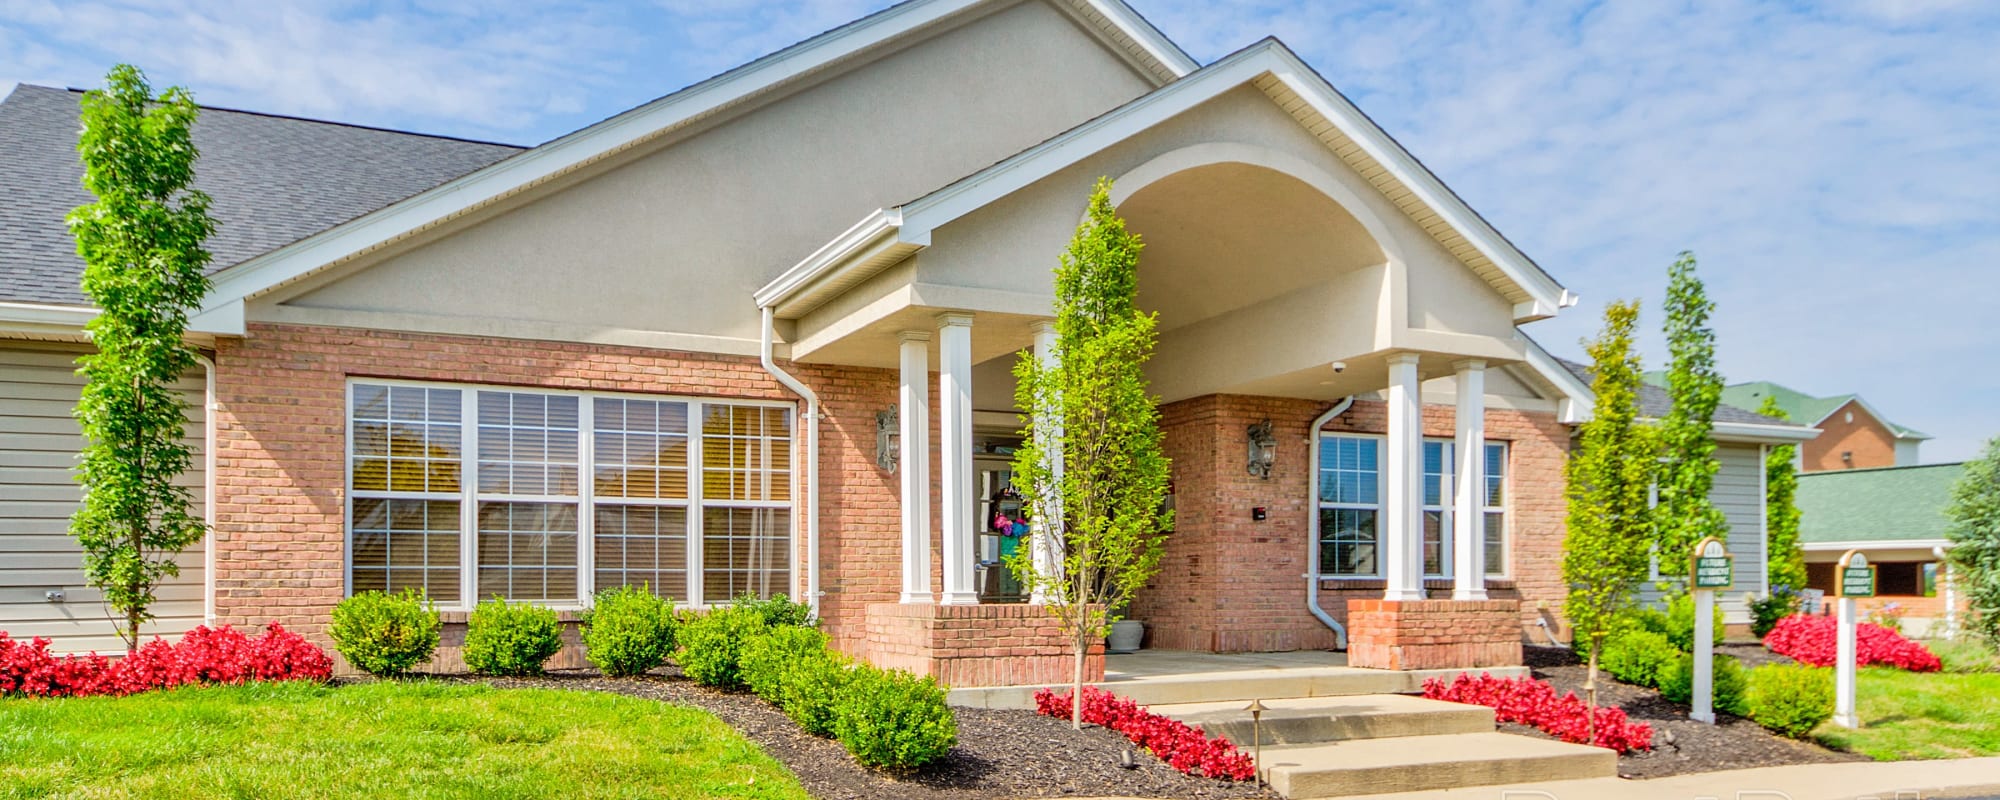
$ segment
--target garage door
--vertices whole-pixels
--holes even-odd
[[[82,439],[72,413],[82,388],[73,360],[84,351],[73,346],[0,341],[0,630],[16,638],[48,637],[58,651],[117,653],[124,649],[101,593],[87,585],[81,567],[81,551],[67,532],[68,517],[75,511],[82,493],[72,474]],[[203,621],[203,544],[180,555],[181,575],[156,591],[155,622],[143,629],[146,634],[175,635]],[[197,372],[180,386],[191,404],[187,439],[196,449],[194,469],[180,478],[200,503],[202,481],[201,376]],[[61,600],[50,601],[50,592],[60,592]]]

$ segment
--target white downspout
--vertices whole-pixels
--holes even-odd
[[[1932,552],[1939,561],[1937,581],[1942,591],[1944,604],[1944,637],[1932,637],[1936,638],[1955,637],[1957,633],[1955,607],[1955,573],[1945,547],[1936,545]]]
[[[773,357],[774,319],[773,308],[763,307],[760,356],[762,367],[787,388],[804,398],[807,403],[806,420],[806,554],[805,599],[815,618],[820,615],[819,500],[819,433],[820,401],[816,392],[776,365]]]
[[[1347,629],[1319,605],[1320,577],[1318,567],[1320,560],[1320,516],[1318,512],[1317,480],[1309,480],[1309,491],[1313,494],[1308,506],[1310,522],[1307,569],[1304,576],[1307,582],[1306,604],[1308,611],[1336,634],[1336,649],[1345,650],[1348,645]],[[1321,428],[1351,407],[1355,398],[1350,396],[1341,400],[1314,420],[1308,429],[1309,443],[1309,462],[1306,466],[1309,475],[1314,474],[1321,457]]]
[[[203,403],[204,459],[203,511],[204,579],[203,592],[205,625],[212,626],[216,625],[216,574],[217,550],[214,532],[216,516],[216,468],[217,414],[215,361],[196,352],[195,359],[204,366],[205,378]]]

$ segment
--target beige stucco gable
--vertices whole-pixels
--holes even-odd
[[[722,352],[749,352],[760,335],[753,291],[871,209],[909,199],[994,162],[1152,89],[1156,81],[1055,4],[1033,0],[1012,4],[728,119],[476,218],[448,224],[416,242],[366,258],[251,303],[248,319],[565,340],[604,341]]]

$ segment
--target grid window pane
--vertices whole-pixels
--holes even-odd
[[[703,547],[702,586],[705,602],[724,602],[747,593],[764,598],[788,593],[790,581],[790,513],[787,509],[767,508],[710,508],[703,508]]]
[[[1448,465],[1451,458],[1451,442],[1425,441],[1422,445],[1424,464],[1423,505],[1428,506],[1439,506],[1444,503],[1445,477],[1453,471]]]
[[[576,507],[572,504],[500,502],[481,502],[478,506],[477,527],[478,595],[482,600],[500,596],[508,599],[558,603],[576,603],[579,599],[577,578],[578,546]]]
[[[595,490],[598,497],[620,497],[685,500],[688,496],[688,404],[683,402],[608,398],[596,398],[593,405],[594,479]]]
[[[353,502],[353,542],[351,554],[354,592],[377,590],[397,593],[407,588],[423,589],[434,601],[455,602],[460,598],[458,502],[356,497]]]
[[[1487,575],[1506,575],[1506,556],[1504,514],[1500,512],[1486,512],[1484,516],[1484,552],[1485,570]]]
[[[478,396],[479,453],[479,489],[480,493],[553,496],[574,496],[578,493],[579,457],[579,406],[577,396],[519,392],[479,391]]]
[[[596,589],[600,591],[623,586],[649,586],[652,592],[661,597],[687,599],[688,537],[688,516],[686,508],[642,506],[600,505],[596,508],[594,552]]]
[[[785,502],[790,500],[790,456],[791,417],[788,409],[711,403],[704,405],[702,429],[703,497],[708,500],[735,500]]]
[[[1322,502],[1372,505],[1379,504],[1379,443],[1375,439],[1356,437],[1327,436],[1323,440],[1319,470],[1319,497]]]
[[[1444,556],[1448,542],[1444,512],[1436,510],[1425,510],[1423,514],[1423,571],[1426,576],[1439,576],[1444,574]]]
[[[356,384],[350,423],[353,442],[352,487],[355,491],[456,492],[460,490],[461,440],[458,391]]]
[[[1321,528],[1321,574],[1329,575],[1371,576],[1377,573],[1377,511],[1370,509],[1322,508],[1320,512]]]
[[[1507,464],[1507,446],[1503,443],[1486,443],[1485,448],[1485,468],[1486,494],[1485,505],[1489,507],[1498,507],[1503,505],[1506,468]]]

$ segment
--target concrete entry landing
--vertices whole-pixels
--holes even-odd
[[[1427,678],[1451,679],[1464,672],[1487,673],[1505,677],[1528,673],[1525,667],[1501,667],[1472,670],[1448,669],[1395,671],[1346,667],[1344,654],[1321,651],[1233,654],[1151,650],[1130,654],[1105,656],[1105,681],[1092,684],[1145,705],[1241,701],[1260,699],[1418,693]],[[1033,694],[1040,686],[953,687],[947,697],[953,705],[1001,709],[1034,709]]]

